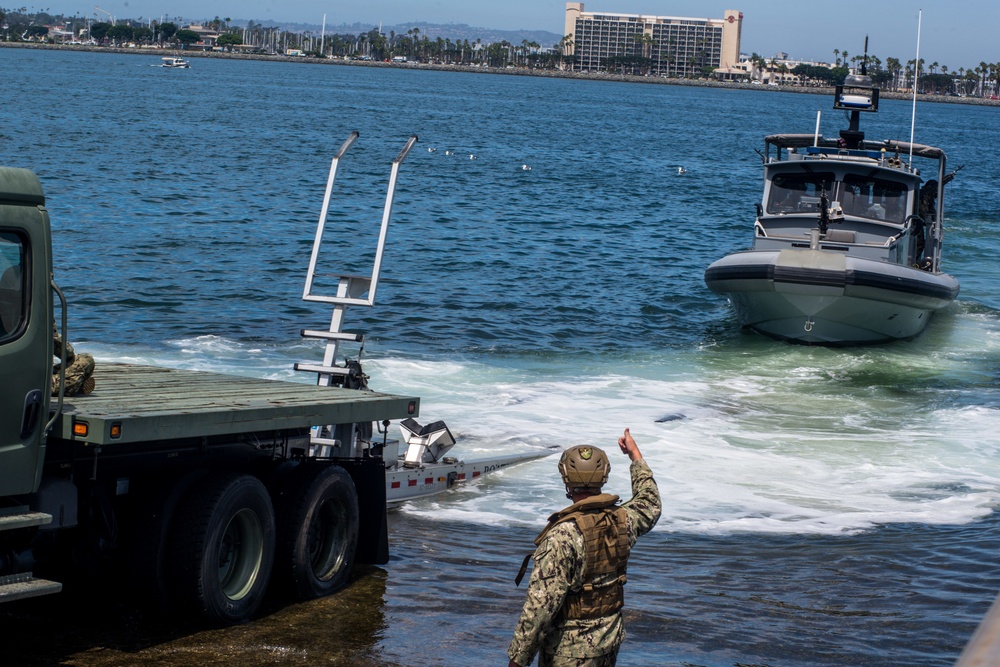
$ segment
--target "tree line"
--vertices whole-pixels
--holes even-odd
[[[775,59],[769,61],[754,53],[750,58],[756,69],[796,75],[806,82],[828,85],[841,85],[848,74],[860,72],[863,64],[874,84],[883,90],[897,92],[913,90],[915,75],[917,92],[927,94],[949,94],[965,96],[997,96],[1000,92],[1000,63],[980,62],[977,67],[952,69],[935,61],[929,63],[922,57],[918,64],[915,59],[905,61],[892,57],[882,59],[874,55],[856,55],[852,57],[848,52],[835,49],[833,53],[835,57],[832,66],[801,64],[789,68],[787,64]]]
[[[359,34],[320,34],[312,32],[290,31],[249,21],[246,26],[230,26],[231,19],[216,17],[203,25],[218,34],[214,45],[227,49],[241,47],[248,52],[283,53],[293,49],[314,56],[353,57],[377,60],[405,59],[460,64],[481,64],[494,67],[513,66],[554,66],[560,57],[536,42],[524,40],[518,45],[505,41],[483,43],[481,39],[431,39],[417,28],[398,34],[393,31],[384,34],[375,29]],[[202,38],[196,31],[181,28],[175,22],[151,20],[92,21],[76,16],[50,15],[46,11],[29,15],[23,7],[19,9],[0,9],[0,37],[6,41],[55,41],[47,26],[62,26],[73,35],[73,40],[111,46],[167,46],[196,44]]]

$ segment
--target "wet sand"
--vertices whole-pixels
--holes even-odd
[[[254,667],[258,665],[315,665],[371,667],[393,667],[393,663],[379,659],[374,650],[385,626],[383,610],[387,576],[384,570],[373,567],[358,567],[349,586],[333,596],[311,602],[284,605],[272,600],[256,620],[233,628],[209,629],[148,613],[121,601],[119,597],[98,591],[68,590],[59,595],[0,606],[0,622],[5,640],[3,664],[30,667],[58,665],[107,667],[155,665],[159,667],[189,667],[215,665]]]

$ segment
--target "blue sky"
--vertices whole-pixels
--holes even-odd
[[[870,35],[870,51],[882,58],[892,56],[904,61],[915,57],[918,9],[923,9],[920,54],[928,64],[935,61],[952,69],[1000,61],[1000,2],[989,0],[914,1],[910,0],[837,0],[829,3],[812,0],[585,0],[585,11],[721,18],[725,9],[738,9],[744,12],[743,51],[770,57],[781,50],[799,59],[833,60],[833,49],[846,50],[853,56],[862,52],[865,34]],[[165,15],[201,20],[215,17],[321,23],[324,12],[330,25],[359,22],[390,25],[412,22],[459,23],[498,29],[539,29],[562,34],[566,3],[559,0],[371,0],[108,0],[97,0],[101,8],[119,17],[158,18]],[[34,7],[67,14],[94,15],[93,0],[45,0]]]

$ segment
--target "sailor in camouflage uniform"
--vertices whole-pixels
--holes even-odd
[[[67,367],[64,376],[64,396],[70,396],[91,393],[95,387],[95,381],[92,376],[95,368],[95,361],[91,354],[85,353],[76,353],[72,345],[68,341],[64,341],[54,325],[53,329],[54,345],[54,356],[60,359],[65,351]],[[52,381],[52,396],[58,396],[60,387],[60,363],[53,368]]]
[[[628,555],[638,537],[648,532],[656,524],[661,512],[659,492],[652,473],[629,432],[626,428],[618,442],[620,450],[631,459],[632,499],[619,506],[618,497],[600,492],[610,473],[610,463],[602,449],[586,446],[572,447],[564,452],[559,463],[559,469],[573,505],[551,516],[547,526],[535,541],[534,564],[525,604],[508,651],[509,667],[525,667],[539,654],[538,667],[614,667],[625,632],[621,611]],[[528,562],[527,557],[515,582],[520,583]]]

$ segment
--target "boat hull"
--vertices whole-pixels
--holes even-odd
[[[704,280],[710,289],[729,298],[742,325],[770,337],[795,343],[825,345],[863,345],[912,338],[923,331],[934,312],[949,305],[958,296],[959,282],[948,274],[928,272],[905,266],[812,249],[786,249],[770,251],[747,251],[726,256],[707,267]]]
[[[387,503],[393,507],[403,502],[441,493],[459,484],[476,480],[482,476],[517,464],[548,456],[552,452],[530,452],[522,454],[501,455],[483,459],[466,461],[447,457],[440,462],[425,463],[417,465],[406,465],[401,457],[395,465],[386,470],[386,483]]]

